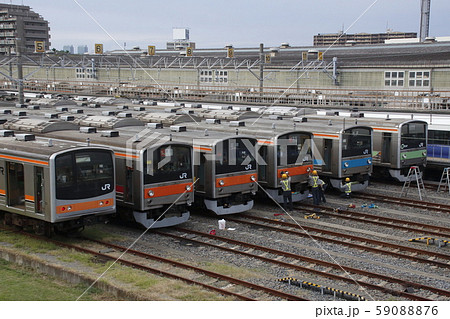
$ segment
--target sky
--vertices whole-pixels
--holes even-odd
[[[77,45],[87,45],[92,53],[95,43],[103,43],[105,51],[138,46],[143,49],[150,45],[155,45],[157,49],[164,49],[167,42],[173,39],[173,28],[189,28],[190,40],[196,43],[196,48],[222,48],[229,44],[237,48],[256,47],[261,43],[268,47],[274,47],[286,42],[293,46],[310,46],[313,42],[313,36],[320,33],[336,33],[342,30],[348,33],[382,33],[388,30],[419,33],[421,0],[273,0],[269,1],[253,0],[125,0],[0,0],[1,2],[29,6],[50,23],[51,47],[60,50],[66,45],[73,45],[76,53]],[[449,20],[450,0],[431,0],[430,36],[450,36]]]

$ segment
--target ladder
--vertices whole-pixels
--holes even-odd
[[[440,192],[442,186],[442,190],[444,191],[448,190],[448,191],[450,195],[450,176],[449,178],[450,171],[450,167],[446,167],[448,168],[444,168],[440,181],[437,191],[438,192]]]
[[[403,186],[402,189],[400,197],[407,196],[411,181],[415,181],[416,182],[420,200],[422,200],[422,192],[423,192],[425,196],[425,189],[421,173],[418,166],[411,166]]]

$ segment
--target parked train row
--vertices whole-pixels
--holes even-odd
[[[282,202],[280,182],[282,174],[288,172],[292,181],[294,202],[308,197],[308,177],[313,168],[333,187],[340,189],[345,178],[350,178],[354,182],[353,191],[366,189],[374,165],[386,168],[395,179],[402,180],[406,167],[426,164],[426,121],[377,121],[360,118],[347,119],[336,115],[317,116],[311,112],[292,112],[279,116],[277,111],[261,113],[246,107],[187,105],[180,107],[173,105],[101,105],[97,103],[75,108],[61,106],[56,109],[18,105],[16,110],[0,109],[3,119],[4,146],[0,154],[0,163],[5,171],[3,185],[0,179],[0,209],[7,212],[9,221],[15,224],[27,223],[17,216],[25,216],[57,225],[58,229],[76,228],[99,216],[114,213],[116,204],[122,216],[148,228],[168,227],[187,221],[192,210],[205,209],[217,215],[223,215],[243,212],[253,207],[254,196],[258,191]],[[18,137],[26,133],[32,141],[14,142],[14,147],[24,144],[25,149],[16,151],[27,156],[12,155],[11,136],[15,132]],[[109,152],[112,165],[103,164],[100,151]],[[45,170],[44,160],[34,160],[48,155],[46,175],[37,173],[41,168]],[[26,186],[16,194],[16,187],[21,183],[35,186]],[[17,173],[15,165],[23,165],[23,173]],[[29,222],[36,228],[42,228],[43,223]],[[66,150],[62,150],[59,144],[68,145]],[[106,171],[113,175],[107,181]],[[71,153],[63,157],[59,152]],[[95,192],[99,186],[102,192]]]

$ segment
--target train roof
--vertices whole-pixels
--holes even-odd
[[[180,123],[191,122],[197,122],[201,120],[198,117],[192,114],[179,114],[171,112],[164,113],[162,112],[145,112],[147,113],[142,113],[135,115],[139,120],[146,123],[161,123],[167,125],[175,125]]]
[[[355,113],[356,117],[348,117],[336,115],[308,115],[303,118],[310,120],[319,121],[338,122],[342,122],[348,125],[354,124],[355,125],[366,125],[371,127],[386,128],[398,128],[408,123],[426,123],[425,121],[417,119],[393,118],[389,117],[381,118],[374,118],[358,117],[359,113]],[[296,120],[296,118],[293,119]]]
[[[74,143],[70,141],[64,141],[46,138],[47,137],[41,137],[26,133],[11,135],[7,134],[8,136],[4,137],[4,131],[2,131],[2,136],[0,136],[0,159],[11,159],[38,164],[46,164],[32,160],[48,160],[54,154],[65,151],[88,147],[84,142],[84,144]],[[90,147],[90,149],[98,149],[99,147]],[[99,148],[105,149],[103,146]]]
[[[135,118],[129,117],[120,118],[111,116],[101,116],[95,115],[91,116],[87,115],[77,118],[74,122],[81,126],[87,126],[101,128],[115,129],[116,128],[132,126],[143,126],[144,123]]]
[[[341,134],[345,130],[353,128],[366,128],[372,131],[372,127],[363,124],[345,123],[342,121],[325,121],[317,119],[311,119],[303,117],[286,118],[279,120],[273,120],[269,118],[265,117],[261,117],[252,127],[266,127],[268,130],[273,124],[277,127],[287,129],[287,128],[298,131],[303,131],[310,132],[314,134],[319,133],[328,133]]]
[[[16,119],[12,119],[3,124],[4,129],[23,131],[27,132],[44,133],[67,130],[75,130],[79,127],[75,123],[58,120],[50,120],[35,118],[20,118]]]

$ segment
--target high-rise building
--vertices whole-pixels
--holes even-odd
[[[70,53],[70,54],[74,54],[74,49],[73,45],[66,45],[64,46],[63,47],[63,51],[66,51]]]
[[[88,46],[86,45],[79,45],[77,49],[77,54],[84,54],[88,52]]]
[[[25,53],[31,53],[35,52],[35,41],[42,42],[45,50],[49,50],[50,46],[50,32],[49,23],[40,15],[32,10],[29,6],[6,4],[0,2],[0,54],[15,53],[18,49]]]

